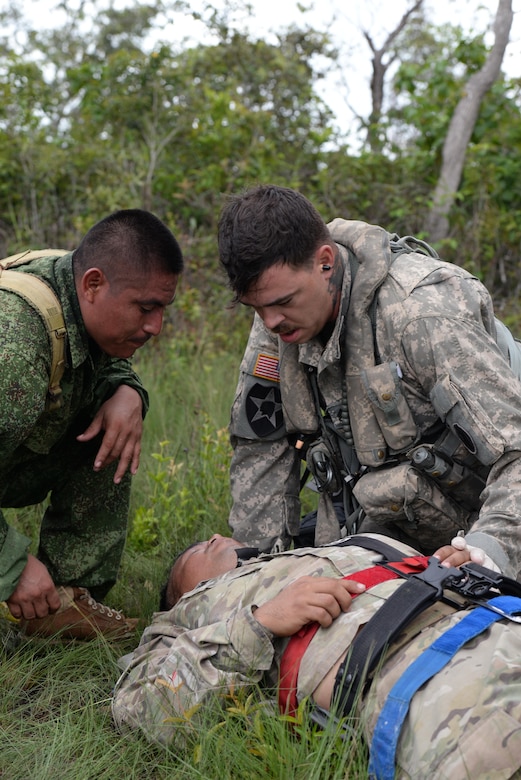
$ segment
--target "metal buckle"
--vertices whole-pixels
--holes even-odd
[[[485,600],[473,600],[473,603],[479,606],[486,608],[495,613],[502,615],[502,617],[512,622],[517,623],[521,623],[521,615],[517,616],[512,614],[505,613],[504,611],[493,605],[491,605],[489,601]],[[520,609],[521,612],[521,606]]]

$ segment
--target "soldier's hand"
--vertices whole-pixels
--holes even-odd
[[[351,604],[351,593],[358,594],[365,590],[365,586],[351,580],[314,576],[304,576],[290,584],[272,599],[256,609],[254,615],[258,622],[277,636],[291,636],[309,622],[317,622],[324,627],[328,627],[339,614],[348,610]]]
[[[119,459],[118,466],[115,473],[114,482],[118,485],[128,468],[133,475],[137,472],[139,465],[143,424],[142,417],[142,401],[138,392],[129,386],[121,385],[110,399],[103,404],[87,429],[77,437],[78,442],[89,441],[104,430],[102,442],[94,461],[94,470],[98,471]]]
[[[461,536],[457,536],[451,540],[451,545],[443,548],[435,553],[436,557],[443,561],[443,565],[448,565],[457,566],[464,562],[471,561],[497,572],[501,571],[497,565],[483,549],[468,544],[465,538]],[[444,550],[451,550],[446,558],[440,558],[439,553]],[[464,556],[464,560],[460,561],[461,556]],[[454,560],[461,562],[450,562]]]
[[[433,555],[441,561],[443,566],[458,566],[469,561],[479,564],[499,573],[501,570],[485,551],[478,547],[470,545],[466,542],[465,538],[461,536],[457,536],[451,540],[452,544],[441,548]]]
[[[29,555],[27,563],[14,591],[6,601],[12,615],[16,618],[23,618],[27,620],[44,617],[56,611],[61,605],[60,597],[45,565],[34,556]]]
[[[432,556],[436,558],[441,562],[443,566],[450,567],[457,567],[471,560],[469,550],[460,550],[450,545],[445,545],[437,550]]]

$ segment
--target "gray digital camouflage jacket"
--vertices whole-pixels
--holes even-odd
[[[51,362],[51,353],[48,335],[40,314],[18,294],[0,288],[0,507],[9,472],[30,453],[47,454],[79,416],[89,410],[91,415],[122,383],[131,386],[142,396],[144,414],[149,406],[146,392],[128,360],[111,358],[100,351],[87,335],[81,315],[72,273],[72,252],[57,258],[43,257],[16,269],[20,273],[35,273],[50,284],[61,302],[67,331],[67,363],[62,382],[62,406],[50,412],[45,409]],[[0,511],[0,598],[7,598],[13,590],[25,565],[29,540],[9,525]],[[19,506],[24,506],[21,495]]]
[[[285,547],[298,531],[300,516],[299,488],[300,459],[294,444],[297,435],[317,433],[319,422],[308,379],[309,367],[317,369],[319,391],[341,436],[343,406],[347,404],[356,451],[363,472],[354,493],[370,520],[387,525],[387,533],[394,525],[423,552],[432,552],[463,529],[468,542],[484,549],[507,575],[517,577],[521,567],[521,386],[496,342],[496,328],[490,295],[478,279],[459,267],[421,253],[393,251],[391,234],[376,226],[336,219],[329,226],[345,265],[341,310],[333,332],[325,348],[316,339],[302,345],[286,344],[268,331],[256,315],[241,365],[239,381],[231,416],[230,432],[234,450],[230,475],[233,500],[230,522],[235,538],[265,550]],[[423,441],[433,442],[445,430],[453,431],[461,447],[460,458],[488,480],[475,512],[458,506],[458,487],[447,493],[412,467],[405,454]],[[339,538],[338,525],[327,504],[327,495],[321,494],[316,544]],[[354,279],[348,253],[357,258]],[[374,326],[371,321],[371,309],[375,298]]]
[[[255,619],[251,610],[274,597],[284,587],[304,575],[340,577],[370,567],[380,556],[356,546],[342,547],[332,545],[326,548],[308,548],[261,557],[219,577],[200,584],[167,612],[157,613],[134,652],[119,660],[124,671],[115,687],[112,706],[113,717],[120,731],[141,731],[149,740],[166,745],[182,744],[187,734],[194,734],[204,721],[205,707],[216,697],[226,706],[225,694],[232,689],[259,683],[270,697],[277,684],[280,658],[288,640],[272,636]],[[416,694],[399,740],[397,777],[418,778],[508,777],[521,766],[521,686],[518,661],[521,650],[521,626],[500,621],[458,653],[454,659]],[[417,617],[396,641],[358,709],[366,737],[370,740],[378,715],[393,684],[423,650],[466,614],[438,601]],[[347,648],[358,631],[403,581],[393,580],[378,585],[355,597],[347,613],[341,613],[330,627],[318,629],[302,658],[298,679],[297,696],[299,701],[310,695]],[[392,543],[407,556],[415,551],[400,543]]]

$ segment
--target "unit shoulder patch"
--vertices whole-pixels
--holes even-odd
[[[258,438],[263,438],[273,433],[282,427],[283,423],[283,418],[280,387],[271,385],[266,386],[260,383],[255,383],[249,390],[246,397],[245,408],[247,420],[252,430]]]

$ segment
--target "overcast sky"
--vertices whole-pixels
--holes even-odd
[[[407,8],[411,6],[413,0],[364,0],[360,3],[348,0],[288,0],[248,0],[255,11],[247,26],[257,36],[269,39],[270,33],[286,28],[292,23],[307,24],[318,30],[328,29],[339,48],[345,52],[347,66],[340,81],[333,78],[318,87],[321,94],[334,111],[341,125],[353,120],[350,105],[356,105],[356,113],[367,116],[370,109],[369,83],[371,72],[371,57],[368,45],[360,30],[369,30],[376,45],[380,47],[389,32],[395,28]],[[428,20],[434,24],[441,25],[448,22],[461,25],[477,34],[491,29],[499,0],[425,0],[425,12]],[[510,41],[503,63],[504,70],[511,76],[521,76],[521,0],[513,0],[514,18]],[[161,38],[178,42],[188,38],[197,41],[209,42],[205,26],[190,23],[190,16],[176,15],[174,23],[162,29]],[[18,5],[24,9],[31,20],[44,28],[59,23],[60,13],[56,11],[58,0],[18,0]],[[111,0],[116,7],[124,7],[132,4],[132,0]],[[214,7],[228,5],[227,0],[209,0]],[[194,10],[203,6],[204,0],[192,0],[191,6]],[[0,0],[0,8],[5,7],[7,0]],[[77,5],[80,0],[69,0]],[[308,9],[303,13],[298,6]],[[356,61],[356,72],[352,67]]]

